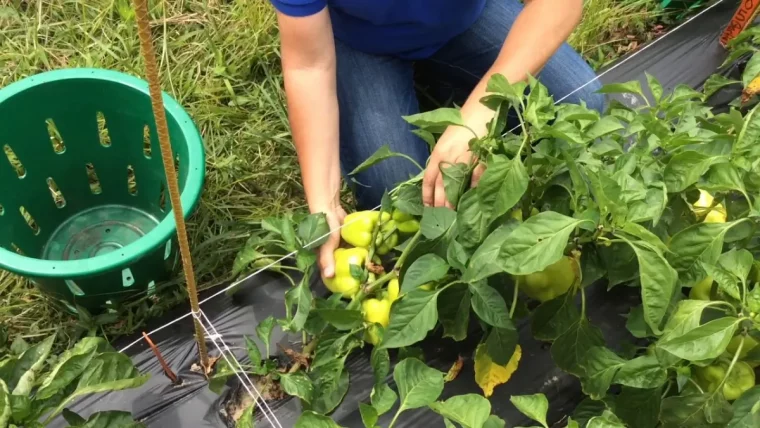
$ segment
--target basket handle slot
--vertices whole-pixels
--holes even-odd
[[[85,168],[86,166],[86,171],[90,189],[93,195],[97,195],[102,193],[102,189],[101,184],[94,166],[92,163],[86,163]]]
[[[6,157],[11,166],[16,173],[19,179],[23,179],[26,175],[27,172],[23,164],[10,146],[6,144],[3,148]]]
[[[165,185],[163,181],[161,181],[160,184],[159,200],[158,202],[160,211],[165,213],[166,209],[166,190]]]
[[[101,146],[106,147],[111,147],[111,140],[105,117],[102,112],[98,111],[96,117],[98,127],[98,131],[99,139]]]
[[[33,216],[28,212],[24,206],[19,206],[19,210],[25,222],[31,229],[34,235],[38,235],[40,232],[40,228]]]
[[[130,195],[136,196],[138,192],[137,184],[137,180],[134,167],[131,165],[127,165],[127,188]]]
[[[66,205],[66,200],[63,194],[52,177],[46,179],[48,187],[54,202],[57,208],[64,208]]]
[[[145,125],[143,129],[143,152],[144,156],[148,159],[152,159],[152,155],[151,134],[150,129],[148,125]]]
[[[47,130],[53,149],[56,154],[62,154],[66,151],[66,147],[61,135],[53,119],[48,118],[45,122],[46,122]]]
[[[11,249],[18,254],[22,256],[26,256],[25,252],[17,245],[15,243],[11,242],[10,245]]]

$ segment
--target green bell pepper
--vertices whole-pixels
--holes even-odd
[[[738,399],[744,392],[755,386],[755,374],[753,369],[746,362],[737,361],[722,387],[722,392],[727,401],[732,401]],[[697,384],[706,392],[715,392],[721,384],[727,372],[730,362],[726,360],[721,360],[705,367],[696,367],[694,371],[696,376]]]

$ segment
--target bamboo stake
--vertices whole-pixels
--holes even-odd
[[[169,137],[168,127],[159,80],[159,74],[152,42],[148,13],[147,0],[134,0],[138,30],[142,54],[144,58],[146,75],[149,86],[152,107],[156,126],[172,209],[176,225],[177,235],[184,273],[192,311],[196,316],[200,313],[199,303],[193,265],[190,252],[180,195],[177,174],[175,168]],[[210,370],[204,332],[197,316],[193,317],[195,333],[201,363],[206,374]]]

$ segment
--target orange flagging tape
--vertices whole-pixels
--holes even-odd
[[[752,22],[758,11],[758,6],[760,6],[760,0],[743,0],[727,27],[722,34],[720,38],[720,42],[723,47],[727,46],[729,42],[737,36]]]

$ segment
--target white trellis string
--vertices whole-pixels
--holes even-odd
[[[685,26],[687,24],[722,3],[725,0],[719,0],[677,26],[659,38],[646,45],[639,50],[624,58],[616,64],[553,103],[556,105],[600,78],[610,72],[629,61],[645,50],[658,43]],[[284,260],[296,255],[299,251],[293,251],[277,260],[264,267],[257,270],[245,277],[232,283],[228,286],[200,301],[201,305],[242,283],[269,269]],[[149,336],[170,326],[190,316],[194,316],[192,311],[183,315],[160,326],[148,333]],[[308,247],[318,242],[335,231],[340,230],[349,224],[345,223],[340,226],[321,236],[305,246]],[[122,348],[119,352],[123,352],[144,340],[142,337]],[[519,126],[515,126],[510,132],[519,128]],[[373,211],[379,209],[379,205],[373,209]]]
[[[213,325],[201,309],[200,314],[214,331],[214,335],[209,331],[201,317],[196,314],[193,315],[199,322],[208,337],[220,353],[220,355],[233,370],[235,375],[249,394],[269,422],[272,427],[283,428],[278,419],[261,394],[252,382],[247,376],[232,352],[224,341],[222,336],[218,333]],[[235,364],[232,363],[225,352],[219,345],[217,340],[221,342],[223,346],[230,355]]]

